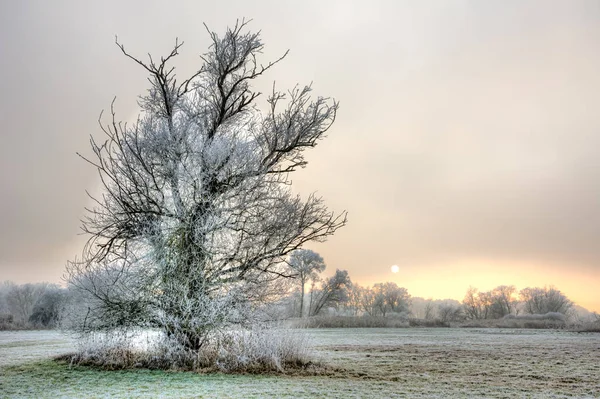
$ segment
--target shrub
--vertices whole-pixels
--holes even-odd
[[[594,322],[587,322],[580,325],[575,328],[574,331],[579,332],[585,332],[600,333],[600,319]]]
[[[206,370],[222,371],[227,373],[240,372],[284,372],[289,368],[304,368],[311,364],[308,360],[309,348],[306,333],[278,328],[252,327],[254,328],[232,330],[216,333],[209,342],[197,351],[191,351],[178,344],[176,340],[168,337],[158,331],[131,332],[122,330],[105,333],[94,332],[82,336],[76,353],[57,358],[78,365],[99,367],[112,370],[136,368],[189,370],[193,371]]]
[[[450,324],[447,322],[437,318],[435,319],[424,319],[412,318],[408,320],[411,327],[427,327],[431,328],[436,327],[450,327]]]
[[[0,314],[0,324],[12,324],[14,321],[14,316],[11,314]]]
[[[513,315],[507,315],[503,318],[505,319],[528,320],[532,321],[547,320],[564,322],[566,321],[566,317],[564,314],[556,312],[549,312],[544,314],[535,314]]]
[[[509,316],[499,319],[473,320],[458,324],[458,327],[469,328],[517,328],[540,329],[559,329],[567,327],[565,321],[552,319],[552,316],[548,317],[544,317],[547,315],[525,315],[523,316]]]

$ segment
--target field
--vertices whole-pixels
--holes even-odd
[[[331,367],[319,375],[275,375],[269,376],[184,373],[142,370],[112,372],[80,367],[72,367],[49,360],[52,355],[73,351],[74,342],[57,332],[0,332],[0,398],[257,398],[268,397],[419,398],[473,397],[498,398],[532,397],[547,398],[600,398],[600,334],[545,330],[501,329],[433,329],[405,328],[401,329],[328,329],[304,331],[310,335],[315,358]]]

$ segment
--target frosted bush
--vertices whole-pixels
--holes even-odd
[[[158,369],[201,370],[218,370],[224,372],[283,372],[289,368],[301,368],[308,365],[309,349],[308,338],[304,331],[279,328],[269,328],[265,326],[255,326],[245,329],[233,329],[216,333],[211,338],[208,344],[196,351],[192,351],[179,344],[178,340],[159,331],[129,331],[125,330],[88,333],[80,337],[77,353],[61,358],[75,364],[97,366],[110,369],[143,368]]]

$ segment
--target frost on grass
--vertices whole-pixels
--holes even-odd
[[[58,354],[72,351],[76,346],[76,342],[69,336],[55,330],[44,330],[40,331],[0,331],[0,367],[14,365],[26,362],[49,358]]]
[[[313,329],[301,331],[309,336],[313,357],[329,364],[328,372],[315,374],[314,370],[299,372],[286,369],[286,375],[245,375],[241,373],[175,373],[158,370],[131,370],[112,372],[90,367],[75,367],[63,362],[17,364],[32,353],[38,353],[39,347],[32,345],[19,345],[8,360],[12,366],[0,366],[0,397],[49,399],[62,398],[157,398],[210,397],[243,399],[271,397],[306,398],[323,397],[356,398],[466,398],[596,398],[600,397],[598,378],[600,374],[600,335],[593,333],[575,333],[562,330],[489,329],[422,329]],[[9,336],[0,331],[0,362],[7,356],[6,346],[19,343],[40,342],[46,339],[46,332],[33,332],[29,335]],[[134,346],[145,348],[145,340],[140,338]]]
[[[303,331],[260,327],[255,327],[247,329],[233,329],[214,333],[201,349],[192,351],[179,344],[178,340],[168,337],[160,331],[136,331],[114,330],[107,332],[93,332],[82,335],[76,353],[58,357],[59,360],[66,360],[71,364],[101,367],[105,369],[124,369],[135,368],[207,371],[218,371],[227,373],[244,372],[258,373],[283,372],[317,366],[310,359],[308,335]]]

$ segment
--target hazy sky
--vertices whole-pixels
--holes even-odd
[[[393,280],[416,296],[462,299],[470,284],[485,291],[503,283],[522,287],[554,284],[581,305],[600,311],[600,63],[600,1],[323,1],[127,1],[7,1],[0,1],[0,280],[60,282],[66,261],[79,253],[84,239],[77,235],[87,201],[85,191],[99,185],[95,171],[76,156],[75,152],[89,152],[88,135],[98,133],[97,118],[116,95],[118,116],[125,121],[136,117],[136,96],[147,90],[144,71],[121,55],[114,43],[115,34],[132,54],[166,54],[177,36],[186,42],[176,63],[181,76],[199,67],[199,54],[206,51],[208,38],[202,22],[220,33],[238,18],[253,18],[251,29],[261,30],[266,46],[263,63],[291,50],[285,61],[265,75],[257,87],[267,91],[274,79],[280,88],[313,81],[316,94],[335,97],[342,106],[328,138],[308,155],[309,166],[293,178],[299,193],[319,192],[333,209],[349,211],[349,224],[326,243],[312,246],[325,257],[330,274],[337,268],[348,269],[353,280],[366,284]],[[398,274],[389,273],[392,264],[401,266]]]

